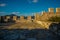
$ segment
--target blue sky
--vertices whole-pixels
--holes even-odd
[[[50,8],[55,8],[60,7],[60,0],[0,0],[0,15],[4,15],[8,14],[6,15],[11,14],[22,15],[26,16],[24,15],[31,15],[35,13],[40,13],[38,12],[46,11],[47,13],[49,7]]]

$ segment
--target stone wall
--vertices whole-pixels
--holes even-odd
[[[42,15],[39,14],[38,13],[34,15],[36,17],[33,20],[36,20],[36,21],[47,21],[50,17],[52,17],[52,16],[60,16],[60,8],[56,8],[56,12],[54,13],[54,8],[48,8],[48,12],[43,12],[41,13]],[[27,19],[24,19],[24,16],[20,16],[20,19],[17,18],[17,16],[13,16],[12,20],[14,20],[14,21],[20,21],[23,22],[25,20],[25,21],[28,21],[29,20],[29,21],[32,21],[32,19],[31,16],[27,16]],[[6,19],[3,16],[4,20],[7,20],[8,21],[8,19],[10,19],[10,16],[6,16]],[[0,16],[1,17],[1,16]],[[1,18],[0,18],[1,19]]]
[[[13,16],[13,20],[16,21],[17,20],[17,16]]]

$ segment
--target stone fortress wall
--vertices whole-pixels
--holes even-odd
[[[33,20],[31,16],[27,16],[27,19],[24,19],[24,16],[20,16],[19,20],[17,17],[18,16],[13,16],[12,20],[16,21],[17,22],[21,22],[32,21],[32,20],[35,21],[44,21],[49,19],[50,17],[55,16],[60,16],[60,8],[56,8],[56,12],[54,12],[54,8],[48,8],[48,12],[43,12],[40,14],[36,13],[34,16],[34,18]],[[12,18],[10,16],[6,16],[5,18],[4,16],[4,19],[7,23],[8,19]],[[0,19],[1,21],[1,17],[0,15]]]
[[[53,16],[60,16],[60,8],[56,8],[56,12],[54,12],[54,8],[48,8],[48,12],[43,12],[39,14],[39,13],[37,13],[34,15],[34,18],[32,18],[32,16],[28,16],[26,18],[24,16],[19,16],[19,19],[18,16],[13,16],[11,17],[11,16],[0,16],[0,21],[1,21],[1,19],[4,20],[5,22],[8,22],[9,20],[12,20],[15,21],[16,24],[9,27],[8,27],[9,30],[10,28],[13,29],[16,28],[15,26],[19,26],[17,28],[21,28],[24,29],[27,28],[27,29],[36,29],[36,28],[43,28],[44,29],[46,28],[46,29],[49,29],[49,26],[52,22],[47,21],[49,18]],[[3,18],[3,19],[2,18]]]
[[[50,17],[55,16],[60,16],[60,8],[56,8],[56,11],[55,9],[56,12],[54,12],[54,8],[48,8],[48,12],[42,12],[42,14],[41,15],[37,14],[35,16],[36,21],[37,20],[44,21],[49,19]]]

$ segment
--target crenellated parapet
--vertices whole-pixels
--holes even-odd
[[[54,8],[48,8],[48,17],[51,17],[55,15],[54,10]]]
[[[60,8],[56,8],[56,12],[59,12],[60,14]]]
[[[56,16],[60,16],[60,8],[56,8]]]
[[[20,16],[20,20],[24,20],[24,16]]]
[[[31,20],[31,16],[27,16],[27,20]]]
[[[33,20],[38,21],[42,21],[43,20],[44,21],[49,19],[50,17],[55,16],[60,16],[60,8],[56,8],[56,12],[54,12],[54,8],[48,8],[48,12],[45,12],[45,11],[39,14],[39,13],[34,14],[34,18],[35,17]],[[20,16],[19,20],[17,16],[13,16],[13,18],[12,18],[9,16],[4,17],[6,16],[1,17],[0,15],[0,21],[3,17],[4,20],[8,22],[8,19],[11,19],[17,22],[21,22],[32,21],[32,17],[33,16],[27,16],[27,18],[26,20],[24,16]]]
[[[49,18],[53,16],[53,17],[56,16],[60,16],[60,8],[56,8],[56,12],[54,12],[54,8],[48,8],[48,12],[43,11],[43,12],[39,14],[40,13],[36,13],[34,16],[34,18],[31,17],[33,16],[26,16],[28,17],[22,16],[17,17],[19,16],[11,16],[13,17],[9,16],[0,16],[0,23],[2,19],[2,23],[3,21],[8,22],[9,22],[10,19],[11,21],[17,23],[13,25],[12,24],[9,28],[8,26],[8,29],[20,28],[18,29],[30,29],[28,30],[35,29],[49,29],[49,26],[53,23],[60,23],[58,22],[54,22],[48,21]],[[32,19],[33,19],[33,20],[32,21]]]
[[[48,12],[50,13],[54,13],[54,8],[48,8]]]
[[[13,20],[16,21],[17,20],[17,16],[13,16]]]

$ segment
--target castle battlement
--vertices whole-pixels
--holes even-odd
[[[60,16],[60,8],[56,8],[56,12],[54,12],[54,8],[48,8],[48,12],[45,12],[45,11],[41,13],[43,15],[38,14],[38,13],[34,15],[34,19],[33,20],[48,20],[50,17],[55,16]],[[32,21],[32,17],[33,16],[27,16],[27,19],[24,19],[24,16],[20,16],[20,18],[18,19],[17,16],[13,16],[12,20],[17,21],[17,20],[21,21],[19,22],[26,20],[24,21],[29,21],[27,20]],[[7,20],[12,18],[10,16],[6,16],[6,18],[3,16],[2,18],[0,15],[0,20],[3,18],[3,19],[9,21]]]
[[[48,12],[54,12],[54,8],[48,8]]]
[[[56,8],[56,12],[60,12],[60,8]]]
[[[27,16],[27,20],[31,20],[32,19],[31,16]]]
[[[24,20],[24,16],[20,16],[20,20]]]

